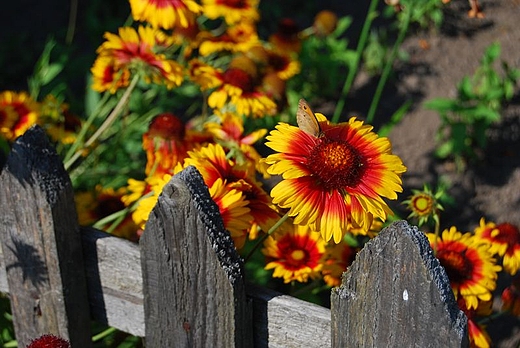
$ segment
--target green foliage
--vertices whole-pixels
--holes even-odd
[[[486,145],[486,131],[494,123],[500,120],[503,105],[513,97],[514,89],[516,82],[520,76],[520,70],[508,67],[507,63],[502,62],[502,74],[495,70],[494,63],[500,55],[500,46],[497,42],[487,48],[474,75],[470,77],[465,76],[457,86],[457,95],[456,99],[442,98],[436,98],[426,103],[425,107],[438,112],[442,122],[437,134],[438,146],[435,153],[441,159],[452,158],[459,164],[463,166],[464,160],[475,158],[477,149],[484,149]]]
[[[57,62],[51,62],[51,55],[52,51],[56,46],[56,41],[53,39],[49,39],[46,43],[42,54],[35,65],[33,74],[28,80],[29,93],[33,99],[37,100],[41,90],[44,86],[48,85],[55,80],[58,74],[63,71],[67,60],[66,55],[63,53]],[[66,88],[62,82],[56,86],[54,88],[53,94],[58,94],[55,90],[63,90]]]
[[[299,58],[301,65],[301,69],[302,73],[292,79],[288,83],[288,91],[292,91],[300,97],[298,98],[312,99],[312,97],[319,96],[326,98],[336,98],[341,85],[345,79],[346,72],[354,58],[356,52],[348,48],[348,41],[343,35],[352,22],[352,18],[348,17],[339,18],[336,29],[333,33],[324,38],[312,36],[303,41],[302,48]]]
[[[11,314],[10,313],[10,305],[9,300],[0,293],[0,345],[3,347],[16,347],[16,341],[14,341],[15,336],[14,335],[14,331]]]

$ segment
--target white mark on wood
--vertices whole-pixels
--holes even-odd
[[[404,301],[408,301],[408,291],[405,289],[403,292],[403,299]]]

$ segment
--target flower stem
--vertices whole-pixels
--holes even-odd
[[[65,41],[67,45],[73,44],[72,43],[75,32],[77,19],[78,5],[78,0],[71,0],[70,3],[69,19]]]
[[[340,98],[337,104],[331,121],[334,123],[338,122],[346,101],[347,96],[354,80],[357,74],[362,54],[367,42],[369,32],[373,21],[377,16],[377,12],[376,10],[378,2],[377,0],[371,0],[365,21],[360,34],[355,56],[349,67],[348,74],[343,87]]]
[[[411,14],[413,10],[413,0],[410,4],[410,8],[406,10],[407,12],[404,18],[404,22],[400,27],[398,37],[392,49],[390,56],[386,62],[384,67],[370,106],[366,119],[366,123],[372,123],[374,118],[375,113],[383,92],[386,83],[390,74],[392,68],[397,56],[398,51],[400,47],[406,36],[410,24]]]
[[[115,332],[116,332],[116,329],[112,327],[109,327],[109,328],[92,337],[92,342],[96,342],[106,337]]]
[[[289,215],[288,211],[284,216],[279,219],[269,230],[266,234],[261,237],[260,239],[253,247],[247,255],[244,260],[244,262],[247,262],[251,257],[254,253],[265,240],[277,229],[288,219]]]
[[[75,152],[73,156],[65,162],[64,166],[67,171],[81,155],[83,153],[83,149],[87,148],[95,142],[99,137],[115,120],[119,115],[123,108],[127,103],[131,94],[137,83],[139,79],[139,75],[135,75],[130,84],[116,106],[103,123],[93,135],[87,140],[83,146],[83,148]]]
[[[75,141],[65,155],[64,162],[67,162],[81,145],[85,137],[88,130],[96,117],[100,114],[102,109],[105,107],[110,95],[107,91],[98,103],[97,103],[96,107],[89,116],[85,122],[82,126],[77,136]]]

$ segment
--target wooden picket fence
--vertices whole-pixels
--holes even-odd
[[[457,307],[444,270],[435,258],[424,235],[403,221],[393,223],[365,246],[344,276],[342,286],[331,291],[331,310],[246,283],[243,272],[243,264],[198,171],[191,167],[176,175],[166,186],[150,216],[146,230],[138,245],[97,230],[78,227],[71,182],[55,150],[49,143],[42,129],[35,126],[16,141],[0,176],[0,292],[9,294],[19,348],[25,347],[32,339],[48,332],[69,339],[74,347],[92,347],[90,327],[93,320],[144,338],[146,347],[397,347],[468,347],[466,317]]]

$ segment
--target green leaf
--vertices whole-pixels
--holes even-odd
[[[503,88],[504,92],[504,99],[508,101],[511,100],[514,95],[514,88],[515,86],[513,82],[509,80],[507,80],[505,81],[504,82]]]
[[[475,98],[474,87],[472,81],[469,77],[465,76],[460,82],[458,86],[459,99],[466,100],[470,99]]]
[[[45,67],[40,70],[39,79],[40,77],[40,82],[42,86],[47,84],[51,82],[64,68],[64,65],[60,63],[54,63]]]
[[[493,63],[500,55],[501,49],[500,43],[496,42],[494,43],[493,43],[489,46],[487,48],[482,59],[482,64],[489,64]]]
[[[101,94],[95,91],[91,88],[90,87],[92,84],[92,74],[87,75],[87,86],[85,90],[85,96],[84,103],[85,103],[84,107],[86,115],[91,115],[96,109],[101,98]]]
[[[437,147],[435,151],[435,155],[439,158],[444,159],[448,157],[449,157],[452,152],[453,146],[453,142],[450,140],[448,140]]]
[[[451,111],[457,108],[458,106],[458,101],[452,99],[442,98],[436,98],[426,102],[423,104],[424,108],[441,112]]]
[[[485,120],[489,123],[499,121],[501,117],[500,113],[488,107],[482,105],[478,105],[474,110],[473,113],[475,117],[475,119],[481,119]]]
[[[464,153],[467,147],[466,141],[468,137],[467,136],[467,128],[465,124],[461,123],[456,123],[452,125],[451,130],[450,139],[452,143],[452,151],[454,155],[460,155]]]
[[[331,35],[331,36],[336,38],[339,37],[344,34],[344,33],[350,26],[353,20],[351,16],[346,16],[338,19],[337,25],[335,30],[334,31]]]

